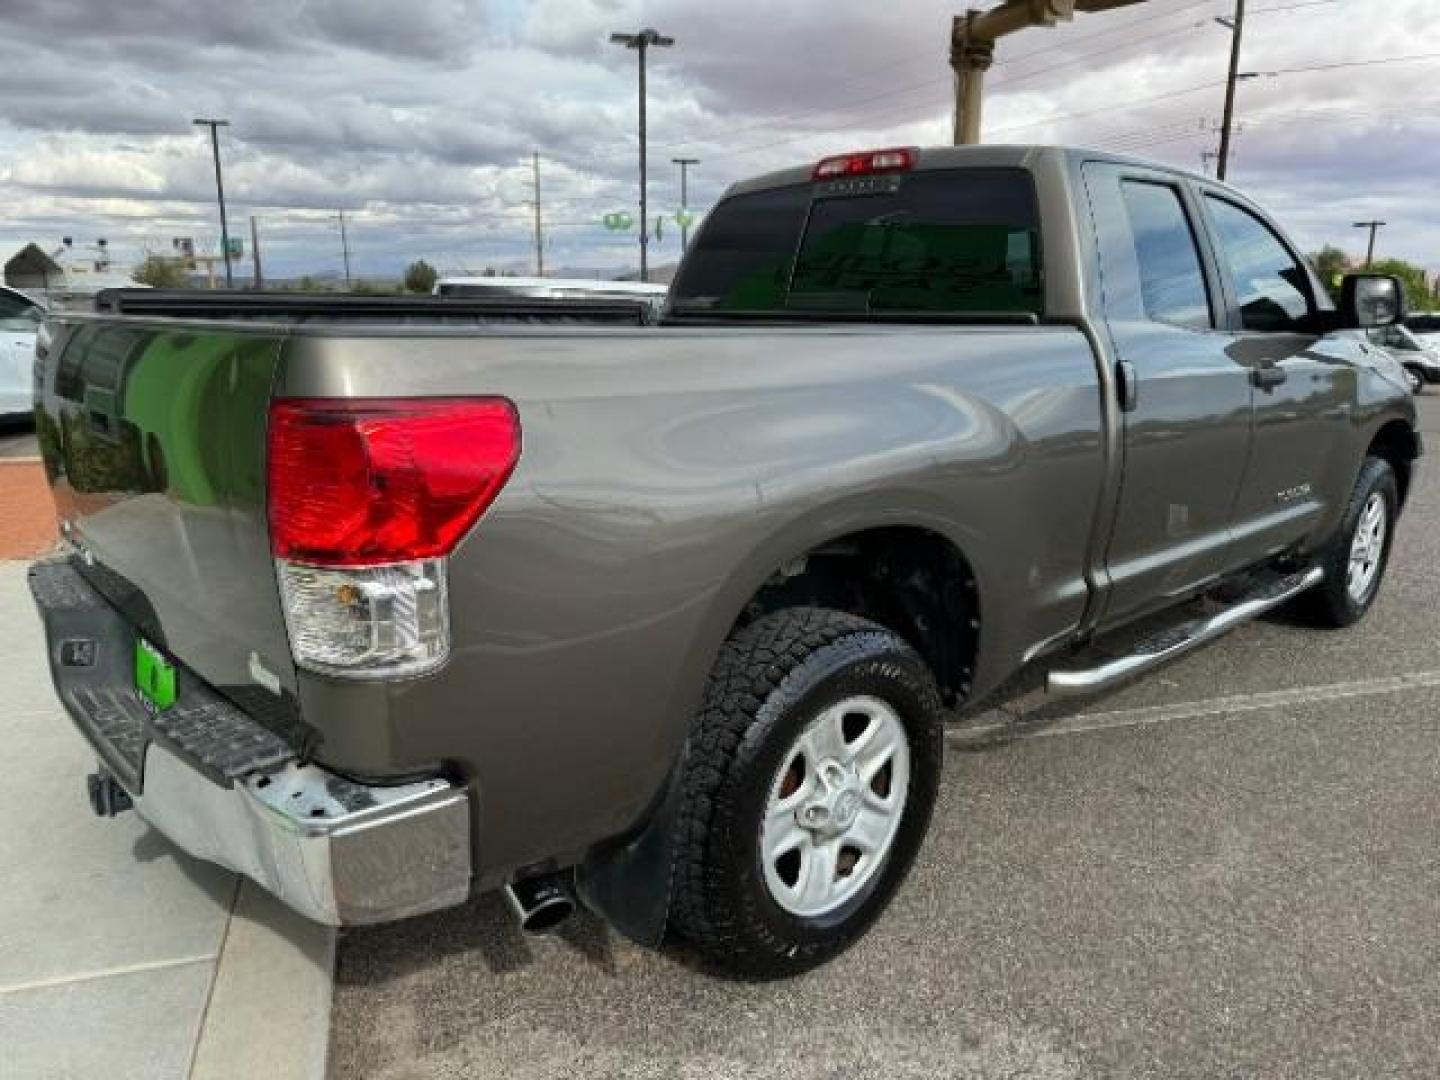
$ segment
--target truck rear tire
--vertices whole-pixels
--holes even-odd
[[[1326,575],[1322,582],[1299,598],[1305,614],[1319,625],[1341,628],[1351,626],[1366,614],[1377,596],[1388,564],[1399,506],[1398,489],[1393,469],[1387,461],[1374,456],[1365,458],[1337,532],[1319,558]]]
[[[942,764],[944,712],[932,674],[912,648],[886,628],[852,615],[815,608],[795,608],[761,618],[727,640],[710,677],[686,753],[670,929],[717,968],[742,976],[771,978],[798,974],[838,954],[862,935],[888,903],[910,868],[930,821]]]

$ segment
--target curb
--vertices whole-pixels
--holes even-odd
[[[241,880],[216,966],[208,1000],[197,1034],[189,1080],[226,1080],[237,1077],[264,1077],[269,1080],[323,1080],[327,1064],[336,938],[335,930],[306,920],[252,883]]]

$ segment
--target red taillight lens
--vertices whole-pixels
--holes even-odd
[[[520,453],[520,426],[514,406],[504,398],[426,399],[282,399],[271,404],[268,442],[269,517],[272,551],[276,557],[318,565],[351,566],[439,557],[449,553],[498,494],[514,468]]]
[[[917,151],[913,148],[890,148],[879,150],[859,152],[822,159],[814,169],[813,180],[822,180],[905,171],[913,169],[918,159]]]

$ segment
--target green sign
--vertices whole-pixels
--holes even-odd
[[[695,221],[695,215],[687,209],[681,209],[675,215],[675,219],[678,225],[682,228],[687,228]]]
[[[237,237],[228,237],[227,256],[232,259],[237,259],[243,256],[244,247],[243,242],[243,238]]]
[[[602,220],[604,226],[611,231],[624,231],[630,229],[633,224],[633,219],[629,213],[622,211],[605,214]]]

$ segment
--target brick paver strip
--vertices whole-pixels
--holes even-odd
[[[0,560],[29,558],[45,553],[53,547],[58,539],[54,503],[47,484],[42,463],[38,459],[22,460],[0,460]]]

